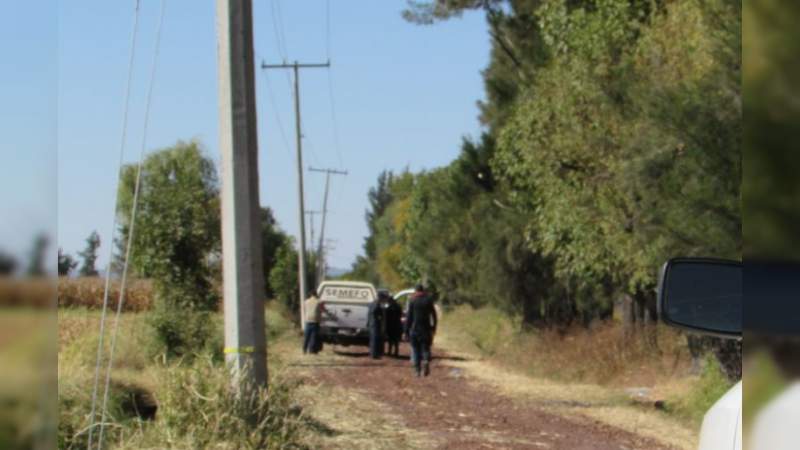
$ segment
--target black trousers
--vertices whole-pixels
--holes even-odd
[[[369,348],[370,356],[374,358],[379,358],[383,353],[383,337],[379,329],[370,329],[370,333]]]
[[[429,336],[412,334],[410,337],[410,341],[412,349],[412,363],[416,370],[421,370],[421,365],[424,363],[429,363],[431,359],[431,352],[432,338]]]
[[[304,330],[304,334],[303,353],[318,353],[319,349],[319,330],[320,328],[319,323],[306,322]]]

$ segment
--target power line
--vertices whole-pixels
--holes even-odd
[[[348,178],[349,177],[345,176],[343,178],[342,176],[342,181],[339,187],[340,188],[336,197],[336,199],[333,204],[333,209],[338,209],[341,202],[342,197],[345,191],[345,188],[347,184]]]
[[[319,165],[319,159],[314,149],[314,145],[313,147],[312,142],[308,137],[304,131],[302,133],[302,137],[305,141],[307,145],[306,145],[310,152],[314,163]]]
[[[156,76],[163,24],[166,8],[166,0],[162,0],[158,26],[156,31],[154,51],[148,88],[145,104],[142,138],[142,142],[136,176],[130,222],[125,257],[120,285],[120,291],[110,344],[101,413],[101,419],[98,437],[98,449],[102,449],[108,400],[110,388],[110,380],[116,343],[118,334],[120,317],[125,299],[125,290],[134,236],[138,202],[140,193],[142,169],[146,152],[146,144],[153,91]]]
[[[343,171],[331,169],[317,169],[310,166],[309,171],[314,172],[323,173],[326,175],[324,195],[322,211],[322,222],[321,226],[318,250],[318,256],[317,279],[319,282],[323,281],[326,275],[325,250],[325,231],[326,219],[328,211],[328,197],[331,175],[348,175],[347,171]]]
[[[278,22],[280,26],[279,28],[282,40],[284,47],[284,53],[288,54],[288,46],[287,41],[285,35],[285,29],[283,19],[283,14],[280,0],[274,0],[276,6]]]
[[[328,86],[330,110],[333,129],[334,146],[337,156],[339,167],[343,167],[343,163],[336,110],[332,77],[332,70],[329,70],[327,74],[327,82]],[[326,0],[326,52],[327,58],[330,62],[331,56],[331,15],[330,0]]]
[[[331,29],[330,25],[331,21],[330,19],[331,15],[330,10],[330,0],[326,0],[326,56],[329,61],[331,58],[330,44],[331,40]]]
[[[275,117],[284,147],[285,150],[288,156],[290,156],[290,149],[287,137],[283,125],[280,114],[269,79],[266,71],[261,71],[264,77],[266,88],[271,105],[274,112]]]
[[[93,441],[100,371],[104,346],[105,325],[108,303],[111,271],[106,269],[102,309],[99,330],[99,337],[96,358],[96,363],[91,398],[90,423],[88,434],[87,448],[91,450]],[[135,5],[129,52],[128,71],[124,90],[123,115],[120,144],[118,174],[120,176],[123,163],[124,152],[127,133],[128,116],[130,107],[130,100],[131,82],[135,58],[136,40],[138,33],[140,2],[136,0]],[[118,196],[119,188],[115,192],[115,210],[112,220],[111,232],[112,240],[117,227],[117,218],[116,209],[118,202]],[[109,267],[113,258],[114,246],[110,246]]]
[[[284,33],[282,32],[283,28],[282,13],[278,12],[279,0],[273,0],[270,2],[271,12],[271,20],[273,27],[273,32],[275,36],[278,52],[284,63],[288,60],[288,52]],[[287,85],[291,93],[292,91],[292,85],[290,77],[287,71],[286,75]],[[278,23],[280,20],[280,28]]]

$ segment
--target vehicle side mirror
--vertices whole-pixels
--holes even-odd
[[[702,258],[677,258],[669,260],[662,268],[658,290],[658,305],[659,315],[665,323],[677,327],[718,337],[739,338],[742,333],[742,310],[743,300],[742,277],[743,272],[741,263],[736,261]]]

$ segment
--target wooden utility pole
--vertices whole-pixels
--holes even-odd
[[[327,206],[330,178],[331,175],[348,175],[347,171],[340,171],[332,169],[316,169],[310,166],[309,171],[316,172],[325,173],[326,177],[322,213],[322,222],[318,247],[317,260],[318,265],[317,269],[317,278],[320,282],[324,281],[326,274],[325,249],[324,245],[325,239],[325,230],[327,211],[328,213]]]
[[[298,287],[299,291],[301,327],[304,326],[305,320],[303,301],[306,297],[308,293],[305,274],[306,274],[305,255],[306,244],[305,233],[305,215],[302,155],[302,133],[300,108],[299,77],[299,69],[304,68],[330,68],[330,62],[314,64],[301,64],[295,61],[293,64],[267,64],[262,62],[261,69],[293,69],[294,73],[294,98],[296,122],[296,141],[297,153],[296,157],[297,163],[298,199],[299,238],[298,263]]]
[[[266,344],[263,299],[264,292],[261,248],[257,131],[253,39],[252,0],[216,0],[217,19],[220,140],[222,184],[221,195],[225,341],[226,360],[232,369],[234,386],[242,393],[267,384]]]

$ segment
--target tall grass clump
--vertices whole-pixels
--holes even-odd
[[[224,364],[217,363],[210,354],[195,357],[190,363],[178,362],[169,363],[165,357],[151,375],[159,381],[149,390],[131,383],[112,380],[105,430],[105,442],[110,449],[159,449],[163,448],[184,449],[214,448],[219,449],[306,449],[301,437],[308,424],[299,407],[293,403],[295,385],[278,376],[272,376],[268,389],[253,389],[249,394],[237,394],[231,387],[230,373]],[[60,368],[58,445],[60,449],[82,450],[86,448],[88,433],[88,415],[91,403],[91,372],[67,363],[67,367]]]
[[[59,417],[57,437],[59,449],[80,450],[86,449],[90,422],[91,403],[93,372],[77,359],[60,357],[58,372],[58,413]],[[137,425],[139,421],[136,404],[143,390],[132,384],[122,383],[115,379],[111,382],[107,407],[106,426],[104,432],[104,441],[112,445],[126,441],[139,432]],[[98,393],[97,414],[100,422],[100,407],[102,399],[102,384]],[[95,428],[94,436],[98,436]]]
[[[293,406],[293,395],[294,385],[279,377],[271,377],[269,389],[252,389],[249,393],[239,394],[230,387],[230,374],[224,366],[216,364],[209,356],[196,359],[192,365],[177,364],[164,369],[162,381],[154,393],[158,406],[158,414],[154,426],[146,431],[137,445],[156,445],[165,447],[188,448],[282,449],[305,448],[300,439],[305,425],[299,407]]]

